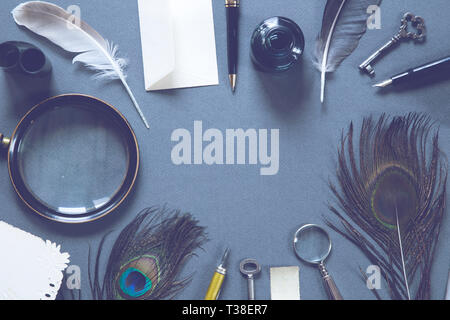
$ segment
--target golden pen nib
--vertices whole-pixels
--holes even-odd
[[[230,74],[229,76],[231,88],[234,93],[236,86],[237,75],[235,74]]]

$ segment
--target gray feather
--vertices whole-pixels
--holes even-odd
[[[325,80],[325,73],[335,71],[345,58],[349,56],[356,48],[361,38],[366,31],[367,27],[367,22],[369,15],[366,11],[370,5],[379,5],[382,0],[328,0],[326,4],[323,17],[322,28],[317,38],[313,62],[315,67],[322,73],[322,81],[321,100],[323,103],[323,96]]]

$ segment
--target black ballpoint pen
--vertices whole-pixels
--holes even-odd
[[[373,87],[378,87],[382,88],[387,87],[391,85],[396,85],[408,82],[413,82],[421,80],[425,80],[429,78],[450,75],[450,56],[436,61],[430,62],[423,65],[406,71],[396,75],[388,79],[374,85]]]
[[[227,33],[228,55],[228,67],[230,83],[232,91],[234,92],[236,87],[237,75],[238,46],[238,28],[239,12],[240,0],[225,0],[226,13],[227,19]]]

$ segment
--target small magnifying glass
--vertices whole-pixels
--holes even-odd
[[[299,259],[311,265],[317,266],[324,282],[324,286],[330,299],[335,300],[344,300],[338,289],[334,281],[328,272],[324,264],[325,261],[331,252],[332,246],[331,240],[329,234],[320,226],[313,224],[307,224],[300,227],[295,234],[293,244],[293,248],[296,255]]]

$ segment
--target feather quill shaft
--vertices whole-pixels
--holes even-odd
[[[322,104],[324,101],[324,97],[325,87],[326,75],[328,56],[331,41],[336,24],[338,20],[343,7],[346,1],[344,0],[340,5],[329,32],[323,54],[321,69],[321,93],[320,98]]]
[[[321,91],[320,95],[321,103],[324,103],[326,77],[326,73],[335,71],[345,58],[349,56],[357,47],[360,39],[367,29],[367,21],[369,16],[368,9],[370,5],[379,5],[382,0],[328,0],[325,7],[322,23],[321,31],[317,37],[313,63],[321,74]]]
[[[404,255],[402,242],[401,235],[400,225],[398,215],[398,209],[396,205],[395,209],[396,213],[396,221],[397,227],[398,239],[400,250],[400,251],[402,266],[403,275],[405,283],[408,299],[409,300],[411,300],[409,285],[407,277],[406,270]]]
[[[81,20],[74,24],[72,15],[60,7],[51,3],[40,1],[30,1],[18,5],[12,12],[13,18],[18,25],[22,26],[39,35],[46,38],[66,51],[78,54],[73,58],[73,63],[79,62],[97,73],[95,78],[112,80],[119,79],[124,86],[142,120],[149,130],[149,125],[139,105],[126,80],[124,69],[127,64],[125,60],[117,57],[118,46],[112,44],[105,39],[96,31],[86,23]]]

